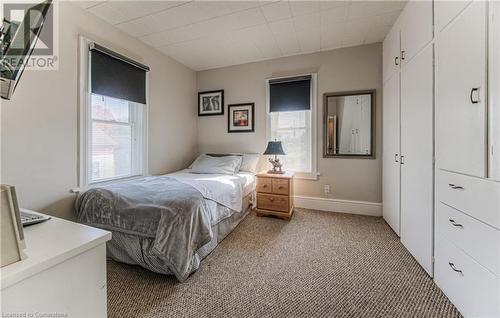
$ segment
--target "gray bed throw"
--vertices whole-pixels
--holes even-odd
[[[168,176],[147,177],[92,189],[87,191],[79,196],[75,206],[79,221],[85,224],[117,232],[155,239],[151,251],[168,265],[168,270],[176,276],[179,281],[185,281],[191,272],[192,260],[196,251],[211,240],[212,236],[210,220],[210,212],[202,195],[195,189]]]

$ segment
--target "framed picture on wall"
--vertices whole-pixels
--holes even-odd
[[[224,113],[224,90],[217,90],[213,91],[199,92],[198,95],[198,116],[202,116],[223,115]]]
[[[239,132],[254,132],[254,121],[255,123],[254,114],[254,103],[246,103],[242,104],[234,104],[228,105],[228,133]]]

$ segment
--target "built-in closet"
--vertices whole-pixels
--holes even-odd
[[[434,72],[433,58],[434,54],[433,35],[433,3],[429,1],[417,1],[408,3],[382,45],[384,51],[383,122],[383,184],[384,218],[397,234],[401,237],[401,241],[428,273],[432,276],[433,223],[434,133],[433,125],[434,109]]]
[[[402,243],[429,274],[462,314],[467,317],[500,317],[500,3],[495,1],[444,1],[424,2],[410,1],[385,39],[383,46],[383,205],[383,217],[401,238]]]
[[[436,172],[435,281],[464,316],[500,317],[500,186],[498,172],[498,133],[500,129],[498,118],[500,84],[497,79],[500,60],[500,52],[497,47],[500,35],[499,22],[499,2],[474,1],[466,3],[437,3],[436,8],[436,125]]]

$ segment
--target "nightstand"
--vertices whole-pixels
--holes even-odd
[[[283,174],[279,174],[257,173],[257,202],[256,215],[259,216],[271,215],[285,219],[290,219],[293,213],[294,208],[293,203],[293,172],[286,172]]]

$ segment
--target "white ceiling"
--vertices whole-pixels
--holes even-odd
[[[382,41],[404,6],[404,1],[245,1],[87,1],[78,3],[85,9],[196,71],[286,56],[315,52]]]

